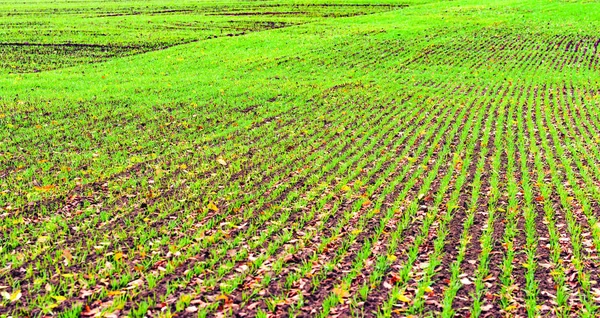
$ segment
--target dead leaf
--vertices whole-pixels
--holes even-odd
[[[54,185],[47,185],[43,186],[40,187],[36,186],[35,185],[34,189],[43,192],[48,192],[56,188],[56,186]]]
[[[184,310],[189,313],[193,313],[198,311],[198,308],[195,306],[192,306],[188,307]]]
[[[339,297],[341,299],[348,297],[350,295],[348,291],[344,288],[340,287],[337,287],[333,289],[333,293]]]
[[[468,278],[464,277],[465,278],[461,278],[460,281],[463,285],[471,285],[472,283]]]
[[[99,307],[92,309],[90,309],[87,305],[85,310],[80,313],[81,316],[89,317],[94,316],[100,312],[101,308]]]
[[[392,284],[397,284],[395,283],[402,281],[401,276],[396,273],[392,273],[391,276],[392,276],[391,281]]]
[[[396,296],[396,300],[397,299],[402,302],[406,303],[410,303],[411,301],[411,299],[407,297],[407,296],[402,293],[398,293]]]
[[[212,202],[209,202],[208,206],[207,204],[207,208],[215,212],[218,212],[219,210],[217,206]]]
[[[229,297],[223,294],[218,295],[215,299],[215,300],[219,301],[220,300],[224,300],[226,303],[229,299]]]
[[[52,298],[56,300],[57,303],[61,303],[67,299],[66,297],[62,296],[52,296]]]
[[[140,279],[134,280],[128,283],[128,287],[124,289],[130,290],[141,286],[144,284],[144,281],[141,277]]]
[[[69,249],[64,249],[63,251],[63,255],[68,262],[71,263],[73,258],[73,257]]]
[[[516,310],[518,307],[516,305],[513,305],[506,307],[505,310],[506,311],[508,312]]]
[[[21,298],[22,294],[20,290],[14,290],[12,294],[8,294],[10,293],[4,291],[0,293],[2,296],[2,297],[11,302],[15,302]]]
[[[223,158],[219,157],[215,160],[218,162],[218,163],[224,166],[227,166],[227,163]]]

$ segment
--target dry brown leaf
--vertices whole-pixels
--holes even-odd
[[[71,263],[73,258],[73,257],[69,249],[64,249],[63,251],[63,255],[68,262]]]

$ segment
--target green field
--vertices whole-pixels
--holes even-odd
[[[278,0],[264,1],[7,0],[0,3],[0,317],[297,317],[397,316],[402,317],[599,317],[600,305],[600,1],[483,0]]]

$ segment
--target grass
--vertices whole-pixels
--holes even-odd
[[[187,315],[314,316],[562,316],[597,316],[600,293],[598,282],[600,173],[598,68],[600,9],[595,1],[555,1],[543,3],[526,0],[436,2],[428,0],[282,1],[93,1],[26,1],[0,4],[0,139],[0,315],[17,317],[127,315],[135,317]]]

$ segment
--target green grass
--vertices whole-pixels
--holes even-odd
[[[599,299],[600,183],[599,45],[600,4],[593,1],[552,1],[543,3],[530,0],[476,1],[377,0],[345,1],[93,1],[28,1],[0,3],[0,290],[0,315],[41,317],[50,313],[65,317],[111,313],[134,316],[169,316],[183,312],[201,317],[216,315],[285,316],[465,316],[597,316]]]
[[[5,73],[35,72],[107,60],[166,48],[177,45],[222,37],[240,36],[250,33],[305,24],[328,19],[378,13],[402,8],[402,4],[388,3],[273,2],[269,1],[245,2],[221,1],[179,1],[175,2],[157,1],[128,1],[124,2],[96,1],[77,3],[62,1],[58,2],[27,2],[0,5],[0,15],[4,17],[0,34],[0,51],[3,57],[0,69]]]

